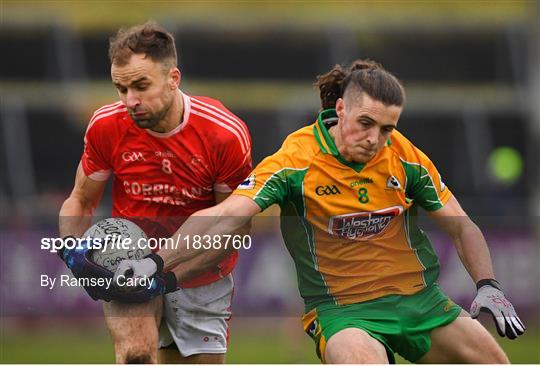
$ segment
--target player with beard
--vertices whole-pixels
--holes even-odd
[[[181,73],[177,66],[177,56],[173,36],[154,21],[122,30],[110,41],[111,78],[120,98],[119,102],[99,108],[90,120],[84,139],[84,150],[76,175],[74,189],[61,208],[59,223],[61,236],[81,236],[89,226],[109,177],[113,176],[113,216],[127,218],[140,225],[149,237],[170,237],[188,216],[195,212],[222,202],[251,171],[251,140],[246,125],[214,98],[190,96],[180,90]],[[233,288],[231,272],[237,260],[237,253],[233,252],[212,259],[212,264],[203,271],[195,264],[190,271],[192,279],[178,284],[178,290],[143,304],[126,304],[113,301],[102,304],[106,321],[114,343],[116,359],[119,363],[178,362],[201,363],[223,363],[227,345],[229,310]],[[158,340],[161,347],[158,358]]]

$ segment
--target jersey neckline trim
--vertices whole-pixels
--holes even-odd
[[[356,163],[350,162],[343,158],[339,152],[332,137],[328,132],[327,125],[333,126],[337,123],[338,119],[337,113],[335,109],[325,109],[318,116],[317,121],[314,126],[314,133],[317,143],[324,154],[331,154],[341,163],[351,168],[357,172],[359,172],[365,167],[365,163]]]
[[[189,96],[188,96],[179,90],[183,100],[184,109],[183,116],[181,123],[176,127],[172,130],[166,133],[161,133],[146,129],[146,132],[151,135],[158,138],[167,138],[172,136],[178,133],[184,129],[188,125],[189,121],[189,117],[191,113],[191,104]]]

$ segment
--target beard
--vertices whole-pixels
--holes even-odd
[[[134,111],[132,110],[129,111],[130,116],[134,122],[139,128],[146,129],[151,129],[158,125],[161,120],[163,120],[169,111],[172,105],[172,99],[159,111],[154,113],[150,112],[145,112],[145,115],[140,116],[135,115],[143,111],[137,110]]]
[[[132,120],[134,121],[137,126],[138,127],[144,129],[150,129],[154,127],[158,124],[161,119],[160,117],[153,115],[141,117],[137,117],[133,115],[131,115]]]

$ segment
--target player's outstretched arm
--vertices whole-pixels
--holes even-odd
[[[481,310],[491,314],[495,321],[499,335],[513,339],[524,333],[525,329],[512,304],[506,298],[499,283],[495,279],[489,249],[482,233],[478,227],[468,216],[461,207],[456,199],[452,197],[445,206],[438,210],[428,214],[445,231],[452,237],[460,259],[476,284],[478,292],[471,306],[470,313],[473,318],[477,318]]]
[[[216,206],[203,210],[199,211],[192,215],[173,236],[174,240],[178,238],[193,238],[194,235],[209,235],[212,237],[215,235],[225,235],[238,233],[243,228],[248,225],[252,217],[261,211],[260,207],[250,198],[238,195],[232,195]],[[182,247],[177,250],[166,248],[162,249],[157,253],[164,259],[164,267],[167,269],[173,269],[178,279],[182,281],[193,276],[192,270],[196,267],[198,271],[210,268],[214,265],[216,260],[222,257],[224,253],[232,250],[232,246],[215,250],[196,249],[188,246],[188,240],[180,240]]]
[[[87,177],[84,173],[81,164],[79,164],[76,175],[74,187],[69,197],[64,202],[60,210],[59,217],[59,231],[61,238],[70,235],[80,237],[91,224],[92,217],[101,197],[106,185],[106,181],[95,181]]]
[[[207,268],[214,268],[226,257],[233,251],[235,246],[231,245],[235,238],[244,238],[250,234],[251,228],[251,219],[245,225],[231,233],[228,238],[220,237],[214,242],[221,244],[227,242],[226,252],[222,250],[216,253],[212,250],[207,250],[187,262],[182,263],[178,271],[174,270],[178,268],[171,269],[172,272],[177,272],[176,275],[181,282],[194,278],[209,270]],[[215,192],[216,204],[219,204],[232,195],[229,193],[225,193]]]
[[[218,205],[197,212],[188,218],[172,237],[174,242],[180,243],[179,248],[163,248],[153,255],[141,260],[125,260],[120,263],[116,271],[115,276],[125,275],[131,273],[133,277],[150,277],[157,273],[169,271],[173,269],[177,279],[181,281],[191,278],[198,273],[215,265],[216,260],[220,258],[228,251],[232,250],[232,245],[227,248],[222,246],[218,249],[196,249],[190,245],[190,241],[183,238],[192,238],[196,235],[203,236],[227,235],[236,233],[248,223],[252,217],[261,211],[260,207],[250,198],[238,195],[232,195]]]

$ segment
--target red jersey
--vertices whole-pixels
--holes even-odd
[[[169,133],[159,133],[137,127],[121,102],[102,107],[95,112],[86,131],[84,152],[81,161],[84,174],[92,180],[105,181],[113,173],[113,216],[130,218],[142,227],[149,237],[170,237],[192,213],[216,205],[214,192],[228,193],[235,189],[251,172],[251,139],[246,125],[218,101],[207,97],[191,97],[182,93],[184,111],[182,123]],[[213,282],[231,272],[238,258],[235,251],[213,269],[192,280],[182,283],[182,287],[194,287]]]

